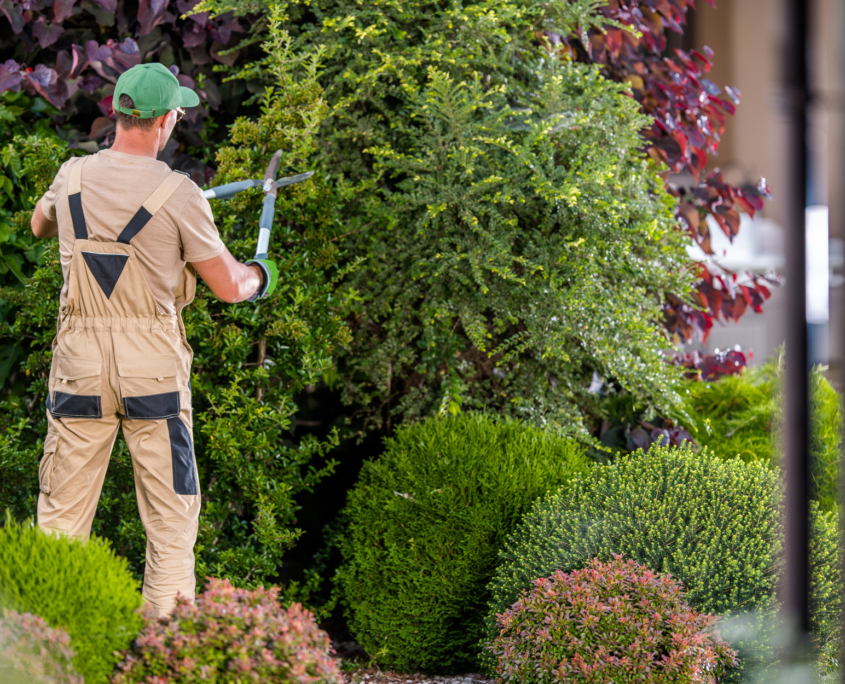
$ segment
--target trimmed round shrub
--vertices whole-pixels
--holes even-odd
[[[296,602],[286,609],[278,603],[279,588],[248,590],[233,587],[228,580],[209,579],[209,588],[192,603],[180,597],[172,616],[155,618],[149,613],[142,632],[128,651],[113,679],[113,684],[178,684],[201,681],[210,684],[242,684],[246,682],[259,682],[269,684],[342,684],[344,680],[333,658],[328,635],[318,627],[313,615]]]
[[[589,468],[580,446],[552,432],[517,422],[470,413],[448,418],[435,418],[399,429],[379,459],[366,462],[356,486],[350,491],[344,517],[349,528],[339,544],[344,559],[335,580],[345,604],[350,629],[362,646],[382,663],[399,670],[455,671],[476,665],[488,598],[486,587],[494,572],[499,548],[535,498]]]
[[[504,684],[542,684],[554,682],[583,682],[587,684],[668,684],[678,682],[716,683],[727,668],[736,664],[736,656],[727,644],[712,632],[717,618],[695,612],[686,602],[679,583],[666,573],[655,573],[632,561],[617,556],[607,563],[593,559],[587,568],[567,573],[556,571],[548,578],[536,579],[530,592],[524,591],[521,598],[498,618],[499,634],[488,648],[497,663],[495,670],[498,680]]]
[[[724,459],[739,458],[746,462],[761,462],[771,466],[778,466],[782,393],[782,370],[779,364],[772,362],[760,367],[746,369],[740,376],[726,376],[714,382],[690,383],[690,414],[695,417],[695,424],[691,427],[696,443],[709,449],[717,456]],[[812,459],[811,492],[823,510],[833,510],[838,499],[843,421],[842,399],[826,378],[821,367],[815,367],[810,376],[811,420],[810,452]]]
[[[617,553],[657,571],[670,573],[684,584],[689,603],[701,611],[719,614],[739,609],[754,609],[766,603],[776,590],[778,542],[778,474],[758,463],[723,461],[706,452],[696,454],[688,447],[654,447],[649,451],[620,457],[614,464],[596,468],[537,502],[502,549],[501,562],[491,586],[493,601],[491,608],[498,613],[510,606],[535,578],[546,576],[559,569],[565,572],[585,567],[593,557],[609,561]]]
[[[776,593],[782,535],[779,472],[761,463],[721,459],[708,452],[695,453],[689,448],[653,447],[649,452],[623,456],[614,465],[598,467],[538,501],[505,544],[500,556],[501,561],[490,587],[492,597],[487,624],[487,642],[496,637],[496,615],[506,611],[535,578],[586,567],[593,557],[607,562],[616,554],[632,559],[654,571],[669,573],[683,584],[688,602],[695,610],[724,616],[758,610],[761,625],[777,610]],[[816,632],[832,635],[840,610],[841,575],[836,561],[838,547],[835,516],[821,514],[816,503],[811,507],[814,541],[811,558]],[[746,661],[751,643],[739,642],[738,648]],[[492,670],[493,662],[485,656],[485,666]]]
[[[70,647],[70,638],[66,631],[52,628],[41,618],[28,613],[22,614],[4,608],[0,623],[0,681],[4,684],[84,684],[83,679],[75,670],[72,663],[73,653]]]
[[[118,659],[115,652],[126,648],[140,629],[142,619],[137,610],[142,604],[137,582],[128,571],[126,560],[115,555],[107,541],[95,537],[85,542],[59,535],[47,534],[28,523],[20,525],[9,520],[0,531],[0,604],[13,610],[32,613],[41,617],[53,628],[62,628],[69,634],[75,655],[73,660],[76,670],[84,677],[86,684],[101,684],[107,682]]]

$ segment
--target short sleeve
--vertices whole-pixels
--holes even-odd
[[[40,200],[41,209],[45,217],[50,221],[56,221],[56,204],[60,197],[64,194],[70,167],[77,158],[73,158],[64,163],[55,177],[50,187]]]
[[[188,200],[179,213],[177,219],[184,260],[190,263],[201,262],[219,256],[225,252],[225,246],[221,239],[215,223],[209,202],[203,197],[202,192],[193,182],[187,181],[191,185]]]

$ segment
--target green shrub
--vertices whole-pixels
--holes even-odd
[[[821,661],[829,660],[830,654],[841,654],[841,646],[843,579],[841,571],[843,550],[840,541],[839,525],[840,521],[838,512],[819,513],[813,505],[811,509],[812,535],[810,545],[811,599],[813,642]]]
[[[28,613],[22,614],[4,608],[0,623],[0,680],[5,684],[84,684],[81,676],[76,673],[72,663],[73,653],[70,647],[70,639],[66,631],[52,628],[41,618]]]
[[[664,363],[662,351],[671,344],[661,323],[665,291],[685,298],[697,276],[685,248],[690,239],[672,216],[677,200],[665,192],[659,164],[644,156],[642,131],[653,124],[632,96],[630,86],[605,79],[599,67],[572,63],[561,46],[544,43],[541,30],[566,35],[608,25],[607,15],[595,0],[540,2],[520,0],[469,0],[455,4],[432,0],[314,0],[285,4],[285,26],[302,52],[323,52],[319,79],[331,114],[319,129],[315,162],[337,208],[343,228],[336,244],[362,263],[337,289],[352,305],[351,345],[337,354],[342,380],[336,386],[367,428],[387,428],[401,421],[422,419],[445,406],[488,410],[559,427],[575,434],[581,430],[581,406],[594,372],[670,416],[682,418],[682,370]],[[252,4],[247,0],[203,0],[194,11],[223,11]],[[249,79],[274,81],[278,66],[270,56],[263,65],[250,65]]]
[[[504,612],[536,578],[585,567],[593,557],[608,561],[616,553],[634,560],[655,571],[668,572],[683,583],[691,607],[722,616],[759,610],[764,620],[776,609],[775,597],[781,537],[779,472],[761,463],[719,459],[706,451],[697,455],[689,448],[654,447],[648,452],[625,456],[612,465],[599,467],[538,501],[506,543],[500,555],[501,563],[490,586],[492,597],[487,624],[489,642],[496,634],[495,615]],[[813,585],[817,632],[829,631],[839,613],[839,568],[835,563],[837,543],[835,518],[820,514],[816,504],[812,507],[813,551]]]
[[[696,442],[723,459],[739,458],[746,462],[762,462],[768,465],[777,465],[779,461],[778,441],[780,437],[782,366],[781,362],[771,362],[761,367],[748,369],[740,376],[726,376],[715,382],[691,383],[690,388],[690,414],[696,418],[691,431]],[[815,367],[811,375],[811,416],[812,494],[824,510],[831,510],[838,500],[839,476],[843,422],[842,400],[824,376],[824,367]]]
[[[667,574],[653,572],[633,561],[617,557],[606,563],[594,559],[586,569],[565,573],[556,570],[551,577],[534,580],[534,587],[498,619],[499,634],[489,648],[497,661],[496,676],[504,684],[539,684],[576,681],[588,684],[666,684],[677,682],[697,682],[714,684],[727,668],[736,664],[736,657],[728,645],[711,631],[716,621],[712,615],[701,615],[689,607],[678,582]]]
[[[244,684],[249,681],[273,684],[342,684],[343,678],[331,655],[329,636],[318,627],[313,615],[297,603],[283,609],[278,602],[279,588],[248,590],[235,588],[226,580],[214,580],[194,604],[180,597],[173,615],[157,619],[149,616],[140,635],[128,652],[113,680],[114,684],[186,684],[200,681],[209,684]]]
[[[471,666],[476,660],[487,598],[485,588],[492,575],[500,545],[536,497],[588,468],[580,447],[556,434],[523,424],[470,413],[455,417],[429,420],[400,430],[388,441],[381,458],[365,463],[359,480],[350,493],[344,514],[349,530],[340,543],[343,563],[335,579],[345,603],[351,631],[366,650],[384,663],[401,670],[422,669],[445,671]]]
[[[41,617],[52,627],[65,629],[71,638],[71,645],[76,654],[73,663],[87,684],[98,684],[107,682],[117,660],[114,652],[127,647],[141,626],[141,616],[136,610],[142,603],[136,580],[128,573],[126,561],[115,555],[106,541],[94,538],[84,543],[67,537],[50,535],[28,524],[19,525],[8,520],[0,533],[0,603],[13,610],[32,613]]]

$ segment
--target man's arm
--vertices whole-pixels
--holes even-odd
[[[48,219],[44,214],[41,207],[41,201],[39,200],[32,215],[31,224],[32,231],[36,238],[41,239],[55,237],[58,235],[58,228],[57,221]]]
[[[251,296],[256,293],[263,280],[262,270],[258,266],[252,265],[248,266],[236,260],[227,249],[220,256],[192,264],[201,278],[206,282],[216,296],[227,303],[235,303],[247,300]]]

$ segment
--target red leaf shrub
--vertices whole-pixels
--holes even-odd
[[[736,654],[712,631],[716,618],[695,612],[685,601],[680,584],[667,574],[657,574],[634,562],[615,556],[613,561],[605,563],[594,559],[588,568],[568,573],[557,571],[550,577],[535,580],[534,588],[497,619],[501,633],[488,647],[497,659],[496,675],[505,684],[531,684],[545,682],[604,684],[653,684],[675,682],[715,683],[726,668],[737,664]]]
[[[716,155],[728,115],[734,115],[740,98],[739,90],[728,86],[722,91],[708,76],[714,52],[706,46],[701,52],[676,49],[667,55],[667,31],[683,34],[688,10],[695,7],[694,0],[609,0],[598,11],[606,17],[636,30],[637,34],[612,25],[589,29],[586,33],[566,36],[545,32],[550,48],[580,61],[602,64],[604,75],[613,80],[630,84],[632,95],[655,122],[644,133],[646,153],[656,161],[666,163],[671,173],[688,173],[693,182],[687,187],[667,183],[668,189],[677,199],[676,215],[680,223],[706,254],[713,255],[710,232],[706,217],[711,216],[731,241],[739,231],[740,209],[753,218],[770,194],[765,178],[741,188],[725,183],[721,170],[715,169],[704,178],[704,172],[710,155]],[[760,312],[762,303],[770,297],[769,280],[749,273],[746,285],[735,285],[735,279],[714,274],[702,266],[702,279],[698,286],[696,308],[670,293],[664,304],[664,325],[670,333],[688,342],[695,336],[705,342],[715,320],[737,320],[749,309]]]
[[[701,380],[711,382],[729,375],[741,375],[748,365],[748,361],[753,359],[753,350],[749,349],[746,353],[738,346],[733,349],[717,350],[711,355],[703,355],[697,351],[673,354],[671,362],[675,365],[686,369],[686,377],[693,380]]]
[[[113,679],[114,684],[179,684],[191,682],[207,682],[215,684],[244,684],[251,681],[272,684],[341,684],[343,678],[333,659],[328,635],[318,627],[312,614],[295,603],[285,609],[278,604],[278,588],[250,590],[235,588],[226,580],[211,579],[208,591],[197,597],[196,605],[180,598],[172,616],[156,619],[148,615],[144,629],[126,654]]]
[[[0,680],[5,684],[74,684],[83,684],[83,678],[74,670],[72,662],[73,652],[70,647],[70,638],[66,631],[52,628],[41,618],[28,613],[21,614],[14,611],[4,610],[0,625]]]

